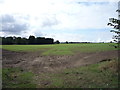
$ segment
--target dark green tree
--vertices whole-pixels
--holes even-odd
[[[0,37],[0,40],[2,40],[2,44],[1,42],[0,44],[7,45],[16,44],[20,45],[18,44],[22,45],[31,44],[33,45],[34,44],[53,44],[54,40],[53,38],[37,37],[36,39],[35,36],[29,36],[28,40],[27,38],[18,37],[12,36],[14,37]],[[58,41],[57,43],[59,43]]]
[[[29,36],[29,40],[28,38],[29,44],[35,44],[35,36]]]
[[[13,41],[13,37],[6,37],[6,44],[8,44],[9,45],[15,43]]]
[[[67,44],[70,42],[66,41],[66,45]]]
[[[120,47],[119,46],[120,40],[120,11],[118,7],[118,10],[115,11],[118,12],[118,19],[114,18],[109,18],[109,23],[107,25],[111,26],[113,29],[109,32],[112,32],[116,34],[116,35],[113,36],[114,42],[118,43],[118,45],[113,46],[116,48]],[[120,3],[119,1],[118,6],[119,8]]]
[[[22,38],[21,37],[17,37],[15,40],[17,44],[22,44]]]
[[[0,37],[0,45],[2,45],[2,37]]]
[[[22,44],[26,44],[24,45],[28,44],[28,42],[27,38],[22,38]]]
[[[57,40],[53,43],[57,44],[60,44],[59,40]]]

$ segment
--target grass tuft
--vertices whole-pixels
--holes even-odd
[[[35,88],[36,86],[36,84],[32,82],[33,80],[34,74],[31,72],[25,72],[20,70],[22,69],[16,68],[3,68],[2,73],[2,79],[3,83],[2,81],[3,88]]]

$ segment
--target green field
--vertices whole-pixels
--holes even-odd
[[[24,71],[20,68],[15,68],[17,67],[11,68],[6,68],[6,67],[2,69],[3,88],[118,88],[118,70],[117,65],[118,67],[118,63],[117,56],[116,58],[110,61],[99,62],[99,63],[83,66],[74,67],[55,72],[49,72],[39,73],[39,74],[28,71]],[[37,52],[37,50],[40,54],[41,55],[49,55],[47,56],[54,55],[72,55],[80,52],[84,53],[95,52],[108,51],[117,50],[117,48],[115,48],[111,45],[116,45],[113,43],[93,43],[89,44],[61,44],[43,45],[4,45],[0,46],[0,48],[7,50],[19,52]]]
[[[74,54],[78,52],[95,52],[104,51],[113,50],[117,50],[112,46],[110,46],[115,44],[111,43],[113,44],[107,43],[93,43],[91,44],[60,44],[44,45],[2,45],[1,49],[2,48],[8,50],[22,52],[30,51],[28,52],[33,51],[31,52],[37,51],[41,51],[42,53],[42,55],[69,55]]]

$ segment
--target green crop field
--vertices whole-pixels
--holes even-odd
[[[20,67],[15,67],[13,66],[14,64],[9,64],[9,59],[3,64],[7,65],[7,64],[12,66],[13,67],[11,68],[7,67],[2,67],[2,72],[3,88],[118,88],[118,70],[117,65],[118,67],[118,61],[117,57],[114,58],[109,61],[109,55],[108,58],[103,59],[104,61],[81,66],[75,66],[73,65],[77,65],[72,62],[73,61],[75,62],[81,60],[83,60],[79,56],[79,55],[84,53],[86,55],[93,53],[100,52],[96,55],[90,57],[96,57],[96,58],[88,59],[90,58],[84,59],[84,60],[88,62],[95,61],[98,55],[100,59],[104,54],[101,54],[101,56],[99,56],[101,52],[107,51],[111,51],[119,49],[112,46],[116,44],[114,43],[86,43],[82,43],[80,44],[61,44],[41,45],[1,45],[0,48],[4,49],[5,50],[9,50],[8,52],[10,51],[10,55],[9,56],[10,60],[14,60],[10,63],[14,63],[18,58],[20,62],[21,63],[22,63]],[[23,57],[17,58],[20,56],[15,57],[14,53],[13,52],[13,57],[11,58],[12,53],[11,51],[20,52],[28,52],[32,53],[37,52],[38,56],[36,56],[34,60],[34,58],[30,59],[28,59],[32,57],[27,58],[28,56],[24,58]],[[77,55],[78,54],[78,56],[79,60],[76,60],[72,58],[72,61],[70,61],[67,55],[73,56]],[[71,67],[70,68],[66,68],[66,66],[65,61],[68,63],[70,62]],[[47,71],[46,69],[50,68],[51,70],[51,66],[55,72]],[[56,68],[59,68],[60,65],[64,67],[64,68],[57,71]],[[21,67],[25,65],[27,65],[27,67],[30,67],[30,71],[29,68],[28,70],[23,67]],[[5,59],[3,60],[7,60],[7,56],[9,53],[6,54],[5,52],[6,57],[4,55]],[[60,57],[63,57],[65,57],[63,56],[67,56],[63,61]],[[37,73],[43,68],[44,72]],[[24,61],[20,61],[21,60],[27,60],[24,64]],[[36,72],[34,74],[34,70],[35,68]],[[84,56],[82,58],[86,57],[88,56]],[[56,61],[59,60],[59,63]],[[29,62],[28,61],[32,63],[25,63]],[[33,55],[35,54],[31,54],[29,55]],[[54,57],[58,57],[58,59]],[[40,64],[39,60],[41,60]],[[15,65],[19,64],[20,63],[15,64]],[[53,57],[52,59],[49,58]],[[38,55],[43,55],[41,56]],[[14,57],[15,59],[12,58]]]
[[[92,43],[88,44],[59,44],[43,45],[2,45],[1,49],[2,48],[6,50],[16,51],[21,52],[28,52],[33,51],[31,52],[38,51],[42,51],[42,55],[69,55],[73,54],[77,52],[94,52],[105,51],[112,50],[116,50],[115,48],[110,45],[115,45],[112,43],[113,44],[109,43]]]

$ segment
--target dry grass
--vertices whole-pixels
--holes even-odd
[[[113,73],[117,73],[118,71],[118,60],[116,58],[115,60],[107,61],[109,63],[105,64],[104,64],[100,66],[99,65],[99,69],[103,71],[104,70],[109,70],[113,72]]]

